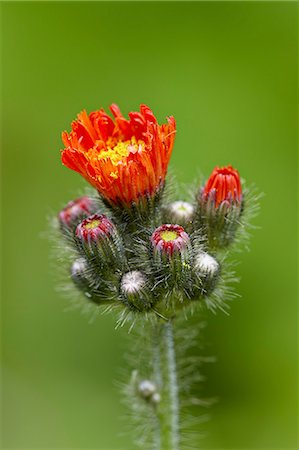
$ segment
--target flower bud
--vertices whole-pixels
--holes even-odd
[[[88,259],[93,261],[100,265],[100,267],[111,265],[117,266],[123,261],[124,251],[121,239],[115,226],[111,220],[103,214],[95,214],[83,220],[76,228],[76,236],[79,248]]]
[[[62,230],[71,230],[78,225],[80,221],[91,214],[96,211],[97,207],[96,202],[87,196],[84,196],[69,202],[66,207],[61,210],[58,215],[58,219]]]
[[[87,265],[87,261],[83,257],[76,259],[73,263],[71,269],[71,277],[75,284],[80,285],[84,285],[87,280],[87,272],[88,268]]]
[[[134,270],[124,274],[121,280],[121,297],[126,305],[134,309],[141,311],[145,310],[150,308],[151,304],[151,300],[150,291],[147,286],[147,281],[145,276],[141,271]]]
[[[141,380],[138,386],[138,391],[141,396],[146,399],[148,399],[153,396],[156,392],[156,386],[152,381],[148,380]]]
[[[168,207],[167,212],[171,221],[173,221],[173,223],[177,223],[183,226],[187,226],[192,220],[194,215],[194,206],[190,203],[183,201],[176,201],[167,206]]]
[[[157,228],[153,233],[151,237],[152,250],[153,254],[153,263],[157,273],[157,277],[162,277],[170,288],[176,287],[180,288],[186,284],[190,276],[191,244],[189,236],[181,225],[165,224]]]
[[[151,242],[153,247],[154,253],[162,256],[162,257],[166,255],[170,257],[176,254],[183,254],[188,248],[190,244],[190,239],[188,234],[187,234],[182,226],[170,224],[164,224],[157,228],[152,235]]]
[[[143,380],[141,381],[140,381],[137,387],[138,395],[139,393],[140,397],[149,402],[154,406],[156,406],[161,400],[160,394],[157,391],[157,387],[152,381],[148,380]]]
[[[206,252],[201,251],[194,257],[194,270],[196,275],[199,280],[200,284],[200,288],[202,295],[206,295],[210,294],[213,290],[218,280],[220,273],[220,265],[217,260]]]
[[[222,248],[227,246],[234,241],[236,231],[238,227],[243,205],[243,200],[241,182],[238,171],[229,166],[221,168],[217,167],[213,171],[206,184],[200,193],[199,200],[199,205],[200,223],[204,228],[208,238],[210,248]]]

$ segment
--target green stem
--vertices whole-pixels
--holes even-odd
[[[170,319],[169,321],[159,323],[155,326],[153,336],[153,366],[154,378],[159,390],[161,398],[160,402],[156,409],[157,419],[157,423],[154,448],[161,450],[179,450],[180,439],[179,434],[179,404],[176,365],[176,359],[173,332],[173,323]]]

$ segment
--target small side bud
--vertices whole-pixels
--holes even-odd
[[[207,235],[210,248],[222,248],[226,247],[233,242],[239,223],[239,219],[243,209],[243,199],[241,182],[239,172],[230,166],[221,168],[216,167],[213,171],[206,184],[201,191],[199,197],[199,215],[200,225],[202,225]]]
[[[194,206],[190,203],[183,201],[176,201],[168,205],[167,210],[167,214],[169,218],[173,223],[177,223],[183,226],[186,226],[192,222],[195,210],[194,211]]]
[[[75,284],[79,286],[79,287],[85,285],[87,280],[87,273],[88,269],[87,262],[84,258],[77,258],[73,263],[71,269],[71,277]]]
[[[110,265],[117,266],[121,264],[124,256],[124,251],[121,239],[115,226],[109,218],[103,214],[95,214],[83,220],[76,228],[76,236],[79,248],[88,259],[94,261],[102,267]]]
[[[200,288],[202,295],[207,295],[211,293],[215,287],[219,277],[220,273],[220,265],[217,260],[206,252],[201,251],[195,256],[194,261],[194,270],[196,275],[199,280],[200,284]]]
[[[121,297],[126,305],[140,311],[146,310],[150,308],[151,304],[151,300],[150,291],[147,286],[147,281],[145,276],[142,272],[138,271],[131,271],[124,274],[122,278],[120,287],[121,291]]]
[[[143,380],[141,381],[140,381],[137,387],[138,394],[139,394],[141,398],[150,403],[154,406],[156,406],[160,403],[161,399],[160,395],[157,391],[157,387],[156,386],[152,381],[148,380]]]
[[[84,196],[72,201],[71,201],[59,212],[58,217],[59,223],[62,231],[72,231],[77,226],[79,222],[93,213],[97,210],[97,206],[95,201],[90,198],[86,196]]]
[[[139,383],[138,387],[138,391],[141,396],[146,399],[148,399],[153,396],[156,392],[156,386],[152,381],[148,380],[143,380]]]
[[[185,231],[183,227],[179,225],[169,224],[164,224],[157,228],[151,236],[151,241],[154,267],[159,274],[156,276],[162,277],[170,288],[178,287],[179,289],[183,288],[190,283],[191,256],[191,244],[189,235]]]

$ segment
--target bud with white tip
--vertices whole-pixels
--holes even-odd
[[[156,392],[156,386],[152,381],[148,380],[143,380],[139,383],[138,387],[138,391],[141,396],[146,399],[148,399],[153,396]]]
[[[220,273],[220,265],[216,259],[204,251],[200,251],[194,258],[194,270],[196,275],[200,282],[200,288],[203,295],[207,295],[212,292],[218,280]]]
[[[168,205],[167,212],[169,214],[169,218],[172,223],[176,223],[183,226],[187,226],[193,220],[194,212],[194,206],[190,203],[183,201],[176,201]]]
[[[81,290],[85,297],[90,301],[97,303],[103,303],[103,299],[101,297],[97,296],[94,290],[95,284],[92,276],[92,272],[86,259],[81,257],[74,261],[71,267],[71,278],[74,283],[79,290]]]
[[[150,292],[147,285],[147,280],[144,274],[139,271],[136,270],[125,273],[122,278],[120,285],[121,297],[125,304],[130,307],[139,311],[143,311],[149,309],[151,305],[151,301]]]
[[[137,387],[138,393],[143,399],[149,402],[154,406],[158,405],[160,403],[161,399],[160,395],[157,391],[157,387],[156,386],[152,381],[148,380],[144,380],[140,381]]]
[[[86,279],[87,270],[88,270],[87,262],[85,258],[78,258],[73,262],[71,270],[71,276],[73,281],[77,283],[84,279]]]

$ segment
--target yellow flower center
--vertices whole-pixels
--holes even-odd
[[[111,161],[112,165],[116,166],[120,164],[125,164],[126,160],[130,153],[140,153],[144,151],[145,145],[144,141],[140,140],[137,141],[134,135],[130,140],[117,142],[115,146],[112,138],[108,139],[107,144],[107,149],[100,152],[97,156],[98,160],[105,160],[109,159]],[[115,177],[115,171],[110,175]]]
[[[174,231],[163,231],[160,233],[160,237],[166,242],[172,241],[174,240],[178,237],[178,233]]]
[[[101,221],[97,219],[94,220],[84,225],[85,229],[92,229],[96,228],[100,225]]]

